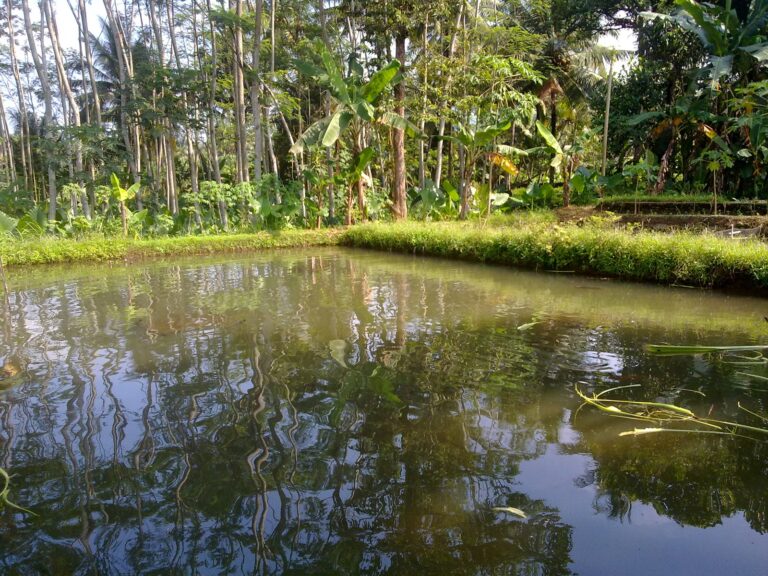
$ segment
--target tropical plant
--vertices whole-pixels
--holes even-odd
[[[128,232],[128,219],[129,211],[126,205],[127,201],[134,199],[141,187],[140,182],[135,183],[126,189],[121,186],[120,181],[116,174],[112,173],[110,179],[112,187],[112,194],[114,199],[118,202],[119,206],[123,232],[123,236],[127,238]]]
[[[348,76],[343,76],[333,57],[323,44],[319,44],[318,49],[323,66],[322,70],[307,61],[296,61],[297,70],[314,79],[329,91],[335,104],[329,115],[310,126],[297,140],[290,151],[296,156],[312,146],[333,147],[345,133],[350,132],[352,148],[355,159],[352,164],[353,169],[346,171],[348,190],[347,224],[351,224],[352,186],[357,185],[358,204],[363,220],[367,219],[364,194],[363,172],[373,158],[373,150],[366,145],[369,139],[367,127],[376,124],[402,129],[417,130],[402,117],[378,105],[381,94],[396,80],[401,64],[395,59],[373,74],[367,82],[363,80],[364,71],[354,57],[350,59]]]

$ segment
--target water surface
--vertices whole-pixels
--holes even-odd
[[[618,433],[635,425],[580,408],[574,385],[590,392],[636,383],[627,396],[677,402],[702,412],[743,420],[737,402],[767,413],[768,386],[737,374],[745,369],[700,358],[657,358],[643,352],[645,342],[754,344],[765,341],[765,301],[693,290],[663,288],[371,252],[324,249],[163,263],[59,268],[12,273],[10,307],[0,312],[0,465],[13,474],[11,499],[37,516],[6,507],[0,513],[0,573],[7,574],[593,574],[768,574],[768,444],[742,439],[688,435],[618,438]],[[495,507],[521,508],[528,518],[498,511]]]

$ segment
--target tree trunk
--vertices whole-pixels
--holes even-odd
[[[437,186],[440,186],[442,181],[444,138],[446,126],[446,120],[442,116],[439,122],[436,156],[436,164],[434,181]],[[458,33],[461,28],[463,18],[465,2],[461,2],[457,18],[451,38],[448,57],[450,59],[454,57],[457,48],[458,38]],[[446,87],[451,81],[451,75],[449,74],[446,80]]]
[[[402,220],[407,218],[406,167],[405,162],[405,133],[403,129],[393,128],[394,176],[392,202],[392,211],[396,220]],[[395,87],[395,99],[396,113],[403,118],[405,114],[404,106],[405,94],[403,82],[399,82]],[[401,63],[403,71],[405,65],[406,35],[402,33],[395,39],[396,57]]]
[[[244,64],[243,37],[242,29],[240,22],[243,17],[243,0],[235,0],[235,12],[238,20],[233,28],[235,37],[233,70],[234,80],[234,96],[236,135],[237,183],[249,182],[249,175],[247,151],[247,143],[245,113],[244,78],[243,70]]]
[[[208,139],[210,146],[211,162],[214,179],[218,186],[217,193],[220,193],[221,184],[220,161],[219,156],[214,113],[216,106],[217,78],[217,53],[216,32],[211,18],[212,13],[210,0],[206,0],[207,6],[208,20],[211,38],[211,50],[212,70],[210,82],[209,109],[207,112],[208,120]],[[217,201],[220,221],[223,229],[228,230],[228,209],[224,200],[219,197]]]
[[[53,111],[52,94],[45,59],[45,45],[41,46],[42,55],[38,52],[31,19],[28,0],[22,0],[22,6],[24,17],[25,29],[29,43],[29,48],[42,89],[45,109],[45,117],[44,136],[47,141],[52,144],[53,136],[51,129],[53,122]],[[55,166],[51,157],[46,159],[48,176],[48,196],[49,202],[48,219],[52,221],[56,219],[56,205],[57,195]],[[44,4],[48,0],[43,0]]]
[[[18,111],[20,115],[20,143],[22,170],[25,188],[29,190],[34,188],[32,175],[33,171],[31,149],[30,145],[28,115],[26,107],[25,91],[21,78],[15,48],[15,34],[13,26],[13,17],[11,0],[7,0],[7,24],[9,39],[9,50],[11,67],[17,91]]]
[[[254,142],[255,146],[254,155],[254,178],[257,182],[262,179],[263,159],[263,143],[264,139],[262,121],[262,115],[260,98],[261,88],[261,60],[260,56],[262,41],[262,34],[263,0],[256,0],[255,5],[255,25],[254,40],[252,54],[252,66],[253,76],[251,86],[251,103],[253,120]]]
[[[138,124],[134,114],[128,114],[128,93],[135,101],[135,88],[133,80],[133,63],[129,44],[117,14],[112,4],[112,0],[104,0],[106,14],[117,52],[118,68],[120,87],[120,126],[125,147],[128,153],[128,161],[130,170],[133,176],[134,183],[140,182],[141,174],[141,142]]]
[[[7,176],[8,180],[15,188],[17,177],[15,167],[13,150],[10,131],[7,122],[5,108],[2,97],[0,93],[0,140],[2,140],[3,146],[3,154],[7,167]]]
[[[334,223],[335,217],[335,187],[333,183],[333,158],[330,148],[326,146],[325,151],[327,170],[328,186],[327,190],[328,200],[328,216],[330,221]],[[324,4],[324,0],[317,0],[318,15],[320,20],[322,36],[326,48],[330,48],[327,28],[327,24]],[[331,107],[330,96],[326,94],[324,103],[326,116],[330,116]]]
[[[57,70],[58,70],[60,87],[65,96],[69,106],[72,120],[77,132],[74,139],[75,164],[76,178],[81,189],[84,190],[83,175],[84,171],[82,149],[80,139],[79,129],[81,125],[79,107],[72,90],[66,73],[63,56],[60,48],[54,14],[50,7],[48,0],[44,0],[42,4],[44,11]],[[87,204],[83,204],[83,211],[85,216],[90,219],[91,215]]]

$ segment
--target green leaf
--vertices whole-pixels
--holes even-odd
[[[391,112],[385,112],[381,117],[379,121],[383,124],[392,128],[403,130],[407,132],[409,136],[413,137],[417,135],[422,136],[419,128],[398,114]]]
[[[629,118],[625,123],[629,126],[635,126],[652,119],[663,117],[664,113],[660,111],[650,111],[633,116]]]
[[[539,121],[537,121],[536,126],[537,130],[539,134],[544,140],[549,148],[553,151],[559,156],[563,154],[563,150],[550,130]]]
[[[441,185],[443,189],[447,194],[452,201],[457,203],[460,199],[460,195],[456,187],[448,180],[443,180],[442,185]]]
[[[362,173],[371,161],[375,153],[374,148],[368,147],[356,156],[353,163],[353,168],[351,172],[351,175],[356,182]]]
[[[18,224],[18,220],[0,211],[0,233],[9,234],[15,230]]]
[[[290,153],[294,155],[298,155],[307,148],[319,144],[323,136],[326,132],[332,117],[327,117],[310,126],[297,140],[291,148]]]
[[[335,361],[343,367],[346,368],[348,367],[345,360],[346,351],[347,347],[347,343],[345,340],[337,339],[329,342],[330,355]]]
[[[510,198],[510,194],[506,193],[493,193],[490,195],[492,206],[497,207],[503,206]]]
[[[368,82],[362,87],[362,97],[368,102],[373,104],[378,97],[397,75],[402,64],[397,60],[392,60],[389,64],[374,74]]]
[[[326,48],[321,51],[321,56],[328,75],[328,80],[334,97],[345,104],[350,104],[351,101],[346,83],[333,57]]]
[[[322,138],[322,146],[329,147],[334,145],[349,124],[352,119],[352,114],[345,111],[337,111],[331,118],[326,130]]]
[[[125,197],[123,201],[129,200],[135,198],[137,194],[141,187],[141,183],[135,183],[126,190],[125,191]]]
[[[371,122],[374,120],[375,112],[374,108],[370,103],[365,100],[359,100],[354,103],[353,107],[357,115],[361,118],[367,122]]]
[[[494,125],[478,130],[475,135],[475,146],[482,147],[490,143],[494,139],[509,130],[512,124],[511,120],[506,120]]]
[[[324,71],[319,68],[312,63],[297,59],[293,61],[295,68],[302,74],[311,78],[318,80],[322,77],[326,79],[328,78]]]
[[[751,45],[744,48],[743,47],[743,51],[749,53],[752,57],[761,62],[768,60],[768,42],[763,42],[757,44]]]

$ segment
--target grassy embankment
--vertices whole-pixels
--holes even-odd
[[[318,230],[291,230],[272,233],[240,234],[213,236],[191,236],[136,240],[117,238],[96,238],[77,240],[50,238],[27,240],[7,240],[0,243],[0,256],[7,267],[36,264],[117,261],[133,261],[156,257],[183,256],[220,253],[242,252],[265,249],[331,245],[337,244],[340,230],[336,229]]]
[[[582,225],[558,225],[551,217],[533,216],[494,219],[486,226],[476,223],[376,225],[359,226],[346,231],[342,238],[344,244],[352,246],[466,259],[550,271],[566,271],[635,280],[692,286],[717,287],[735,286],[764,289],[768,288],[768,245],[757,240],[737,241],[718,238],[710,235],[679,232],[667,234],[616,229],[608,223],[599,221]]]
[[[757,240],[733,241],[702,234],[682,233],[667,234],[615,229],[612,223],[596,219],[579,226],[557,224],[554,214],[544,212],[492,218],[490,222],[374,224],[356,226],[347,230],[289,231],[243,235],[205,236],[139,240],[108,239],[72,240],[51,239],[0,242],[0,255],[8,267],[30,264],[138,260],[146,258],[249,251],[262,249],[332,245],[339,244],[356,247],[440,256],[515,266],[539,270],[566,271],[634,280],[694,286],[768,288],[768,245]]]

